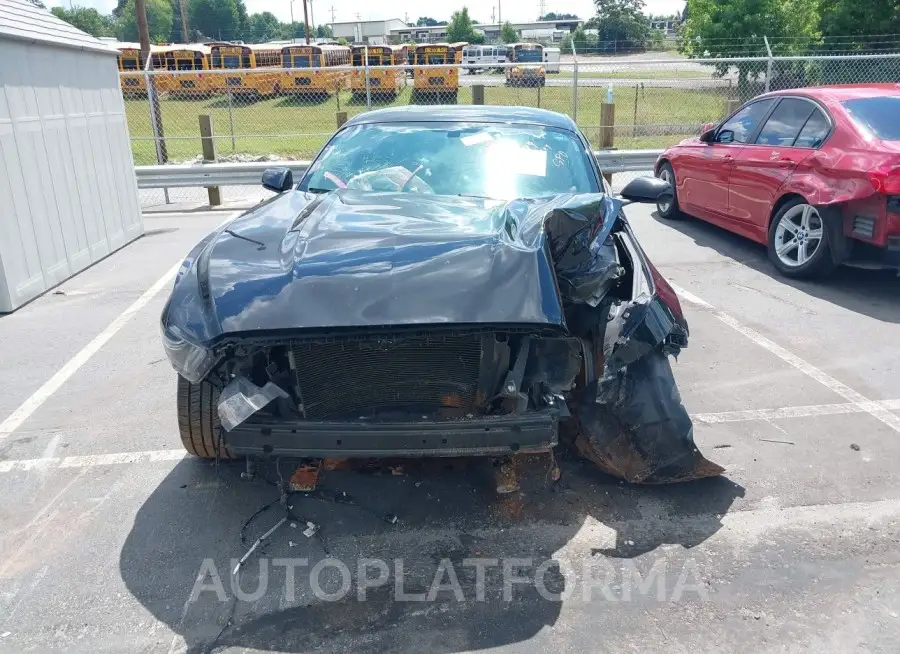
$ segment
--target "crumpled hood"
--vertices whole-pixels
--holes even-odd
[[[573,198],[602,198],[606,196],[562,196],[546,201],[515,201],[510,203],[474,198],[437,196],[409,193],[371,193],[344,189],[319,196],[296,191],[279,196],[227,225],[189,259],[169,306],[170,318],[199,343],[210,342],[223,334],[302,329],[429,324],[492,324],[566,326],[553,265],[540,220],[529,219]]]

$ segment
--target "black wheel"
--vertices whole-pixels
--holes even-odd
[[[184,448],[189,454],[208,459],[215,458],[216,446],[219,445],[219,459],[238,459],[224,444],[217,409],[219,391],[206,381],[194,385],[178,375],[177,390],[177,417],[181,440]]]
[[[821,276],[830,272],[836,267],[831,246],[832,233],[829,227],[833,225],[840,225],[840,212],[833,208],[818,209],[801,198],[795,198],[782,206],[771,221],[768,236],[768,255],[772,263],[784,276],[795,278],[809,278]]]
[[[672,188],[673,194],[671,201],[657,203],[657,211],[661,218],[672,220],[678,219],[683,217],[678,204],[676,186],[676,178],[671,164],[667,162],[663,162],[659,167],[656,174],[658,178],[668,182]]]

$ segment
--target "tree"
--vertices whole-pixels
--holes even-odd
[[[483,42],[483,36],[475,32],[473,25],[474,24],[469,14],[467,6],[463,6],[462,9],[453,13],[447,27],[447,39],[449,43],[460,42],[465,42],[474,43]]]
[[[276,16],[270,12],[262,12],[253,14],[248,17],[248,27],[246,31],[245,40],[252,43],[262,43],[278,39],[280,38],[283,32],[283,26]]]
[[[438,21],[432,18],[428,17],[419,17],[415,25],[418,26],[425,26],[429,27],[433,26],[437,26],[439,25]]]
[[[518,41],[518,35],[509,20],[502,25],[500,32],[500,41],[503,43],[514,43]]]
[[[238,9],[238,0],[191,0],[189,7],[189,19],[190,25],[210,38],[229,40],[240,38],[246,30],[241,21],[241,16]],[[239,2],[243,6],[242,0]]]
[[[687,55],[698,57],[760,56],[765,54],[764,35],[768,37],[778,50],[778,54],[788,55],[807,50],[810,44],[818,41],[819,14],[817,0],[792,0],[788,3],[781,0],[689,0],[689,16],[684,27],[682,48]],[[747,85],[751,78],[767,68],[764,61],[715,64],[717,74],[725,75],[733,65],[738,71],[738,87],[741,98],[747,94]]]
[[[70,11],[62,7],[52,7],[51,12],[55,16],[81,30],[96,37],[107,37],[114,36],[114,28],[112,20],[107,16],[101,14],[95,9],[91,8],[81,7],[76,5]]]
[[[330,39],[333,38],[333,32],[330,26],[326,25],[319,25],[316,29],[316,36],[319,38],[326,38]]]
[[[820,0],[820,29],[825,41],[825,46],[830,50],[875,51],[895,48],[895,37],[874,37],[871,35],[892,35],[900,33],[900,5],[893,0],[867,0],[863,2],[856,0]]]
[[[623,49],[627,50],[637,47],[643,47],[649,36],[649,19],[643,14],[644,4],[643,0],[595,0],[597,15],[591,23],[598,31],[598,42],[601,49],[618,51]]]
[[[162,42],[168,39],[173,27],[174,19],[173,11],[169,0],[145,0],[150,39],[153,42]],[[119,19],[116,24],[116,35],[121,41],[139,42],[136,15],[135,0],[126,0],[121,7]]]
[[[574,20],[578,20],[579,18],[577,15],[569,13],[560,13],[551,12],[539,17],[538,21],[553,21]]]
[[[41,9],[46,9],[46,7],[42,1],[40,0],[28,0],[30,3],[37,7]]]

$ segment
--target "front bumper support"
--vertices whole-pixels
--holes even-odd
[[[405,422],[329,422],[297,420],[288,421],[253,417],[223,435],[230,451],[236,454],[296,457],[330,457],[353,458],[380,457],[419,457],[505,455],[521,452],[548,451],[558,443],[558,417],[556,412],[543,411],[532,413],[461,420]]]

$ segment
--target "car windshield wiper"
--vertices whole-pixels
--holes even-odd
[[[499,200],[499,198],[468,193],[460,193],[456,195],[459,197],[475,198],[477,199],[494,200]]]
[[[243,240],[250,242],[259,246],[257,250],[261,251],[266,249],[266,245],[262,242],[245,236],[237,233],[229,229],[222,230],[223,232],[228,234],[235,238]]]
[[[311,193],[318,194],[329,193],[336,189],[327,189],[314,187],[310,187],[306,189],[306,190]]]

